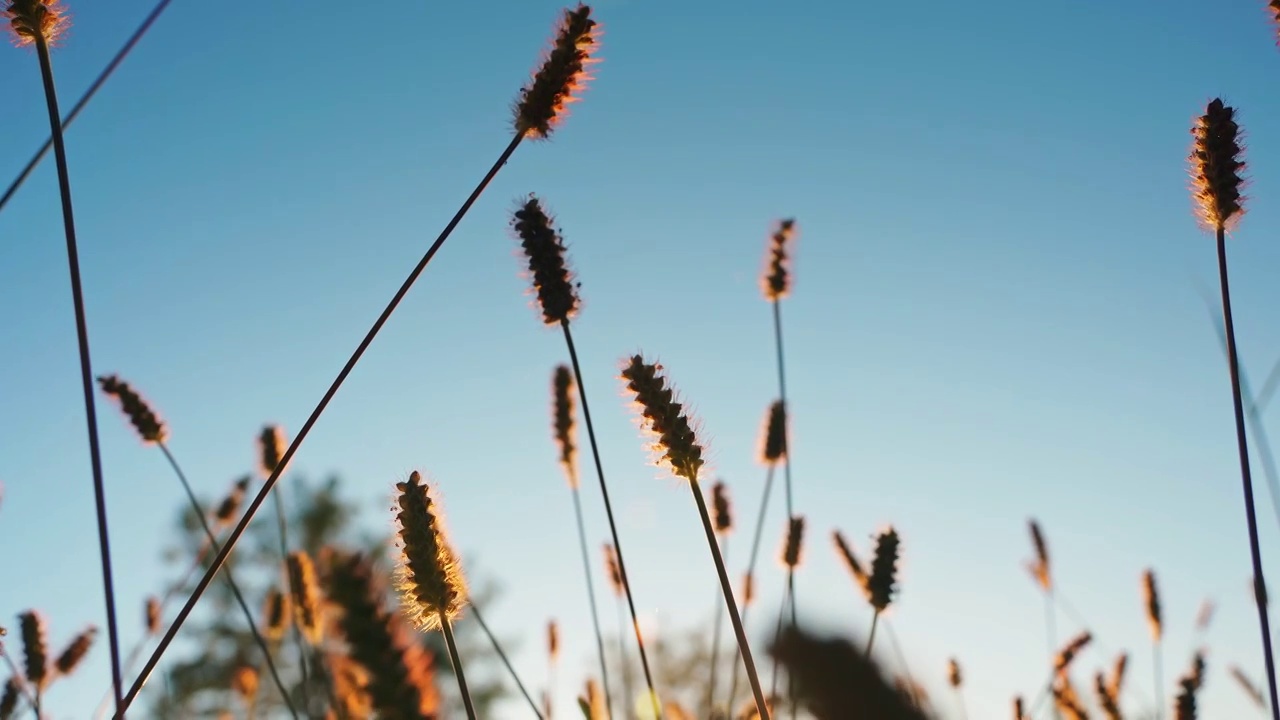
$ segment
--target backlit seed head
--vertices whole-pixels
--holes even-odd
[[[948,682],[953,688],[959,689],[962,685],[962,676],[960,667],[956,658],[950,658],[948,662],[947,674]]]
[[[622,576],[621,568],[615,547],[611,543],[607,543],[603,545],[606,569],[606,575],[614,592],[615,596],[620,597],[624,595],[625,588]]]
[[[287,445],[283,429],[278,425],[271,424],[264,426],[258,438],[259,454],[259,471],[264,478],[269,478],[280,464]]]
[[[768,411],[761,441],[760,459],[763,464],[770,465],[777,463],[786,454],[787,448],[786,428],[787,422],[785,403],[779,400],[772,403]]]
[[[514,125],[516,133],[529,138],[546,139],[567,115],[569,104],[577,101],[587,81],[591,79],[588,68],[597,61],[593,56],[598,44],[598,24],[591,16],[591,8],[581,3],[574,9],[564,11],[555,39],[542,64],[529,83],[521,90],[515,106]]]
[[[421,629],[430,630],[440,627],[442,614],[451,620],[459,614],[467,599],[465,582],[460,564],[447,539],[438,503],[432,497],[420,474],[414,471],[406,482],[397,483],[397,519],[400,556],[396,574],[396,583],[405,613]]]
[[[805,522],[803,516],[794,516],[788,520],[788,527],[781,559],[784,567],[795,570],[800,564],[802,559],[802,550],[804,526]]]
[[[576,460],[576,428],[574,414],[574,402],[573,395],[575,388],[572,372],[567,365],[559,365],[555,370],[553,378],[553,425],[555,441],[560,451],[559,461],[565,472],[571,488],[578,488],[578,480]]]
[[[5,684],[3,692],[0,696],[0,720],[11,720],[17,708],[18,701],[20,696],[20,685],[17,677],[11,676]]]
[[[17,46],[28,45],[38,40],[53,46],[69,25],[69,19],[59,0],[10,0],[7,4],[4,14],[9,20],[14,41]]]
[[[318,643],[322,634],[321,608],[320,591],[314,564],[310,556],[302,551],[295,551],[288,554],[287,563],[291,602],[298,628],[312,645]]]
[[[795,219],[785,219],[779,222],[775,230],[771,235],[766,250],[766,267],[761,284],[764,295],[767,300],[775,302],[789,295],[791,284],[791,260],[790,256],[797,232]]]
[[[58,673],[64,676],[72,674],[87,655],[98,632],[97,627],[89,627],[74,638],[56,659],[54,665]]]
[[[1038,522],[1032,518],[1028,523],[1035,553],[1035,558],[1029,564],[1029,569],[1039,585],[1048,592],[1052,587],[1049,556],[1046,542]]]
[[[558,627],[556,621],[553,619],[548,621],[547,630],[547,648],[549,657],[553,663],[558,659],[560,649]]]
[[[51,678],[50,658],[47,637],[47,627],[43,614],[35,610],[30,610],[19,615],[19,619],[22,639],[27,680],[38,689],[42,689]]]
[[[729,498],[726,484],[722,481],[717,481],[712,487],[712,500],[715,531],[721,535],[727,535],[732,529],[733,523],[731,503]]]
[[[1162,638],[1162,618],[1159,594],[1154,574],[1150,568],[1143,573],[1143,594],[1148,624],[1153,640],[1157,642]]]
[[[220,502],[213,514],[214,528],[219,529],[224,528],[237,518],[249,486],[251,482],[251,477],[246,475],[236,481],[229,492]]]
[[[160,600],[154,596],[150,596],[146,599],[144,613],[145,625],[148,633],[153,635],[159,632],[160,628],[161,614],[161,607]]]
[[[1091,642],[1092,636],[1090,632],[1085,631],[1072,638],[1066,645],[1061,648],[1055,659],[1055,671],[1060,675],[1066,673],[1070,665],[1081,650]]]
[[[667,468],[676,476],[695,482],[703,463],[703,448],[698,442],[688,416],[681,403],[676,402],[673,389],[668,386],[660,365],[646,362],[638,353],[627,360],[621,372],[627,391],[634,396],[634,404],[640,416],[641,424],[655,439],[651,446],[657,457],[657,464]]]
[[[1221,99],[1215,99],[1208,104],[1204,114],[1198,118],[1192,130],[1194,141],[1190,157],[1193,197],[1196,203],[1199,218],[1203,225],[1210,230],[1229,229],[1243,212],[1241,189],[1242,182],[1241,171],[1245,168],[1240,141],[1241,131],[1235,120],[1235,109],[1224,104]]]
[[[118,402],[123,412],[127,417],[145,444],[164,443],[169,435],[167,427],[141,395],[126,382],[113,375],[105,375],[97,378],[101,390]]]
[[[545,324],[550,325],[567,322],[575,315],[580,304],[572,274],[568,268],[565,256],[566,249],[560,232],[553,227],[554,220],[546,211],[537,197],[530,195],[513,213],[511,224],[519,240],[527,262],[528,270]]]
[[[896,590],[896,575],[900,541],[895,529],[891,527],[879,534],[866,589],[870,603],[878,611],[884,611],[891,602]]]
[[[868,586],[869,576],[863,565],[856,556],[855,551],[839,530],[833,532],[833,539],[837,552],[841,557],[855,582],[864,592],[868,592]]]
[[[289,596],[276,587],[272,587],[268,592],[264,607],[263,616],[264,620],[263,635],[270,640],[277,641],[282,639],[289,624],[290,612],[290,600]]]
[[[256,698],[259,684],[259,674],[252,666],[243,665],[236,668],[232,675],[232,689],[246,706],[252,706]]]

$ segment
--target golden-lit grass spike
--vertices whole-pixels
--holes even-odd
[[[1114,663],[1111,675],[1108,680],[1108,692],[1114,697],[1118,699],[1120,696],[1128,663],[1128,654],[1122,652],[1117,657]]]
[[[1052,590],[1051,567],[1046,542],[1037,520],[1031,519],[1028,523],[1035,554],[1035,558],[1029,565],[1030,570],[1037,581],[1046,592]]]
[[[66,676],[72,674],[88,654],[98,632],[97,628],[91,626],[77,635],[73,639],[58,656],[54,663],[54,667],[59,675]]]
[[[1016,696],[1013,701],[1014,720],[1026,720],[1026,716],[1024,710],[1024,705],[1022,697]]]
[[[214,526],[215,530],[223,528],[237,518],[252,478],[246,475],[236,481],[229,492],[220,502],[213,514]]]
[[[528,268],[545,324],[550,325],[566,322],[575,315],[580,304],[572,274],[568,267],[565,256],[566,249],[560,232],[553,227],[554,220],[546,211],[539,199],[532,194],[513,211],[511,223],[526,257]]]
[[[1256,706],[1262,710],[1266,710],[1266,702],[1261,688],[1256,684],[1236,665],[1229,666],[1229,674],[1233,677],[1237,684]]]
[[[51,678],[49,653],[46,622],[42,613],[35,610],[30,610],[19,615],[20,628],[23,645],[27,681],[38,690],[43,689]]]
[[[263,427],[258,439],[259,453],[259,471],[264,478],[268,478],[273,474],[280,463],[287,444],[283,429],[278,425],[270,424]]]
[[[732,531],[733,523],[732,505],[728,494],[727,485],[722,481],[717,481],[712,488],[712,500],[714,523],[717,534],[723,536],[728,534]]]
[[[367,671],[344,654],[331,652],[327,655],[333,681],[336,717],[348,720],[369,720],[373,712],[372,702],[366,689],[370,681]]]
[[[289,595],[283,592],[278,588],[272,587],[268,592],[264,606],[263,634],[268,640],[277,641],[282,639],[288,627],[291,609]]]
[[[291,601],[297,626],[312,645],[318,643],[322,635],[321,602],[319,587],[314,564],[310,556],[302,551],[292,551],[287,557],[287,563]]]
[[[761,463],[767,465],[773,465],[779,462],[786,453],[786,412],[785,405],[780,399],[771,404],[767,414],[761,440],[760,459]]]
[[[20,686],[18,678],[10,676],[5,684],[3,692],[0,696],[0,720],[10,720],[16,711],[20,694]]]
[[[879,612],[884,611],[891,603],[895,589],[900,540],[896,531],[891,527],[879,534],[866,590],[871,605]]]
[[[548,656],[553,664],[558,660],[560,647],[559,640],[558,626],[555,619],[548,620],[547,631],[547,644]]]
[[[69,25],[69,19],[59,0],[10,0],[6,6],[4,14],[9,20],[11,30],[16,45],[21,46],[33,43],[39,38],[49,45],[53,45]]]
[[[415,470],[406,482],[397,483],[399,511],[397,515],[400,556],[396,572],[396,583],[406,615],[421,629],[430,630],[440,627],[439,613],[451,620],[459,614],[467,599],[463,572],[445,534],[438,502],[433,500],[419,473]]]
[[[360,555],[341,555],[334,558],[327,579],[327,597],[337,609],[335,625],[347,643],[349,658],[365,671],[368,682],[364,689],[379,718],[437,718],[440,702],[434,679],[434,664],[431,656],[410,634],[402,615],[385,608],[384,587],[370,560]]]
[[[853,549],[840,531],[836,530],[832,535],[836,549],[857,584],[863,591],[867,593],[869,576],[862,564],[858,559]]]
[[[766,269],[762,278],[762,290],[766,299],[775,302],[789,295],[791,283],[790,258],[791,251],[797,231],[794,219],[784,219],[779,222],[775,230],[771,235],[766,249]]]
[[[1275,24],[1276,23],[1278,43],[1280,43],[1280,0],[1271,0],[1268,6],[1269,12]]]
[[[1147,619],[1151,634],[1154,641],[1159,642],[1162,636],[1162,615],[1159,594],[1153,570],[1147,569],[1143,575],[1143,596]]]
[[[751,571],[744,574],[741,596],[744,608],[751,605],[755,598],[755,588],[754,575]]]
[[[159,598],[155,596],[148,596],[145,601],[144,612],[145,627],[148,634],[153,635],[159,632],[160,628],[161,614],[161,606]]]
[[[1214,99],[1207,105],[1205,113],[1199,117],[1192,131],[1194,141],[1190,159],[1193,182],[1193,193],[1199,219],[1209,230],[1229,229],[1243,212],[1241,189],[1242,182],[1241,171],[1245,168],[1240,141],[1240,129],[1235,120],[1235,109],[1224,104],[1221,99]]]
[[[569,104],[578,100],[586,82],[592,78],[588,73],[589,66],[597,61],[593,56],[598,44],[598,24],[591,16],[591,7],[580,3],[575,9],[563,11],[561,23],[550,50],[529,83],[521,90],[514,109],[514,126],[516,133],[527,138],[546,139],[567,115]]]
[[[1198,713],[1196,695],[1203,685],[1204,661],[1202,654],[1197,653],[1193,661],[1192,668],[1179,681],[1179,691],[1176,697],[1174,707],[1174,714],[1175,720],[1196,720]]]
[[[118,402],[122,411],[127,417],[143,441],[148,444],[165,442],[169,436],[166,424],[158,416],[153,409],[131,385],[114,375],[104,375],[97,378],[101,390]]]
[[[553,377],[553,426],[555,440],[560,452],[559,461],[565,472],[571,488],[577,488],[579,484],[576,459],[576,428],[574,410],[574,382],[572,372],[568,366],[563,364],[556,367]]]
[[[1199,690],[1203,685],[1206,669],[1206,665],[1205,656],[1203,651],[1198,650],[1194,653],[1191,668],[1187,676],[1192,682],[1195,690]]]
[[[623,596],[625,589],[622,579],[621,571],[617,555],[616,549],[611,543],[605,543],[603,547],[605,560],[606,574],[615,595],[619,597]]]
[[[599,684],[594,678],[587,678],[584,694],[578,697],[578,704],[585,720],[609,720],[609,710]]]
[[[652,447],[659,457],[658,464],[667,467],[676,476],[695,482],[703,462],[703,449],[697,440],[689,419],[681,403],[676,402],[673,389],[668,387],[660,365],[646,362],[638,353],[630,358],[620,374],[628,389],[633,394],[643,425],[657,438]]]
[[[259,684],[259,673],[252,666],[242,665],[233,670],[231,681],[231,688],[246,706],[252,706],[257,695]]]
[[[1104,673],[1098,672],[1095,676],[1095,692],[1097,696],[1099,707],[1108,720],[1123,720],[1118,704],[1118,696],[1112,693]]]
[[[948,660],[947,676],[948,684],[952,687],[958,689],[962,686],[963,679],[961,669],[955,657]]]
[[[1085,647],[1092,641],[1092,636],[1090,632],[1086,631],[1077,635],[1064,646],[1061,649],[1055,658],[1055,671],[1060,675],[1064,675],[1072,662],[1079,653]]]
[[[802,556],[803,537],[805,522],[803,516],[795,516],[789,519],[781,559],[783,566],[794,570],[801,564]]]
[[[1067,675],[1059,675],[1053,684],[1052,688],[1054,700],[1058,709],[1067,720],[1088,720],[1088,716],[1073,684]]]

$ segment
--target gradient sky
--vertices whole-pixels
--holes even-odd
[[[864,637],[871,615],[830,548],[829,531],[841,527],[865,553],[871,533],[892,522],[904,536],[902,591],[891,618],[913,668],[946,718],[959,715],[944,685],[946,657],[963,662],[970,717],[1005,717],[1013,693],[1035,694],[1047,662],[1041,598],[1026,574],[1028,516],[1044,523],[1062,592],[1100,641],[1077,662],[1082,684],[1120,648],[1132,650],[1130,709],[1153,697],[1139,579],[1145,566],[1157,569],[1167,618],[1166,685],[1188,667],[1196,609],[1207,596],[1218,601],[1201,704],[1204,717],[1256,717],[1224,670],[1231,662],[1262,678],[1227,376],[1203,294],[1217,292],[1213,244],[1192,218],[1185,166],[1191,121],[1216,94],[1237,105],[1249,140],[1249,213],[1229,244],[1243,364],[1259,384],[1276,359],[1280,210],[1280,57],[1261,0],[912,3],[600,1],[605,31],[597,80],[553,141],[522,146],[386,327],[295,459],[298,475],[342,474],[369,523],[387,523],[392,484],[417,467],[439,483],[456,543],[506,590],[487,615],[503,634],[525,638],[517,665],[535,686],[542,679],[541,628],[550,615],[564,620],[563,718],[593,657],[586,618],[571,507],[549,437],[548,383],[564,345],[531,308],[506,216],[521,195],[536,191],[559,216],[586,301],[575,327],[639,606],[658,631],[706,621],[715,589],[712,567],[688,490],[650,466],[615,377],[619,358],[638,349],[661,360],[701,420],[717,474],[731,483],[742,519],[756,510],[763,471],[752,461],[760,419],[776,392],[768,308],[757,289],[764,241],[775,219],[795,215],[801,229],[794,296],[785,303],[797,503],[810,528],[799,590],[803,618]],[[172,423],[172,446],[207,496],[253,465],[255,432],[267,421],[296,430],[400,281],[509,139],[509,106],[550,33],[559,2],[207,3],[177,0],[67,136],[95,369],[130,378]],[[0,463],[3,569],[0,622],[33,605],[47,611],[57,645],[86,623],[105,625],[73,324],[54,170],[46,162],[0,217]],[[141,446],[111,406],[99,404],[125,646],[139,633],[138,604],[173,572],[159,561],[182,498],[158,452]],[[54,60],[67,107],[150,8],[150,0],[68,1],[76,21]],[[0,175],[16,173],[48,131],[34,52],[0,52]],[[104,643],[81,674],[49,695],[55,718],[84,718],[109,683]],[[1280,583],[1280,531],[1260,476],[1258,498],[1266,566]],[[606,538],[599,490],[587,473],[584,494],[593,542]],[[781,573],[772,569],[761,583],[765,619],[780,600]],[[783,532],[782,508],[775,504],[764,546],[772,556]],[[1081,628],[1063,614],[1061,636]]]

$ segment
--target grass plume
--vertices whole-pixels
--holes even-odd
[[[97,378],[101,390],[116,401],[144,443],[149,444],[164,443],[168,437],[168,428],[152,407],[132,386],[115,375],[104,375]]]
[[[1066,674],[1071,664],[1081,651],[1093,641],[1093,635],[1085,630],[1074,637],[1060,649],[1055,658],[1054,669],[1057,675],[1062,676]]]
[[[1122,715],[1119,706],[1119,699],[1118,694],[1114,693],[1103,672],[1098,672],[1095,676],[1095,691],[1100,709],[1108,720],[1122,720]]]
[[[566,249],[560,232],[553,227],[553,220],[537,197],[531,194],[513,213],[511,224],[520,241],[527,263],[529,273],[545,325],[554,325],[566,322],[573,318],[580,304],[572,274],[568,268],[565,256]]]
[[[577,489],[579,485],[576,457],[577,453],[573,395],[575,388],[571,369],[566,365],[561,364],[556,367],[553,376],[552,390],[553,400],[553,428],[555,441],[559,451],[559,461],[572,488]]]
[[[396,572],[396,587],[400,594],[406,614],[421,630],[439,629],[442,619],[454,619],[460,613],[467,600],[467,590],[461,567],[444,531],[439,507],[418,471],[413,471],[407,481],[397,483],[397,520],[400,556]]]
[[[769,239],[766,252],[766,268],[761,281],[762,291],[767,301],[776,302],[784,298],[789,294],[791,286],[791,253],[797,232],[794,219],[785,219],[780,221]]]
[[[1238,686],[1256,707],[1265,711],[1267,705],[1262,691],[1253,680],[1249,678],[1239,666],[1235,665],[1231,665],[1227,670]]]
[[[53,664],[59,676],[68,676],[74,672],[87,655],[98,633],[98,628],[91,626],[77,635],[72,640],[57,657]]]
[[[313,645],[319,642],[322,635],[321,602],[318,582],[314,564],[310,556],[305,551],[294,551],[287,556],[287,564],[291,603],[297,626],[308,641]]]
[[[271,587],[268,592],[264,606],[263,634],[269,639],[277,642],[282,640],[288,627],[291,614],[290,595],[283,592],[277,587]]]
[[[145,602],[144,609],[144,619],[146,631],[149,635],[153,635],[159,632],[161,617],[161,604],[159,598],[149,595]]]
[[[896,591],[897,562],[899,557],[900,540],[895,528],[889,527],[878,535],[870,572],[867,580],[866,591],[870,604],[875,609],[866,651],[869,656],[873,646],[878,618],[889,606]]]
[[[11,33],[17,46],[36,44],[55,45],[70,23],[69,17],[59,0],[13,0],[8,2],[4,14],[9,20]]]
[[[587,81],[591,79],[588,68],[598,60],[592,56],[598,47],[599,24],[591,17],[591,7],[580,3],[576,8],[564,11],[553,43],[543,62],[530,81],[521,91],[514,109],[514,127],[518,136],[539,139],[546,139],[568,114],[568,105],[577,101]]]
[[[856,555],[855,551],[841,532],[837,530],[831,534],[837,551],[854,581],[864,593],[868,592],[869,575]]]

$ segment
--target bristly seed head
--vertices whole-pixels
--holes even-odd
[[[38,689],[42,689],[50,679],[50,662],[45,619],[39,611],[32,610],[19,614],[21,634],[23,645],[27,680]]]
[[[754,574],[749,571],[744,574],[741,598],[743,607],[751,605],[755,598],[755,591]]]
[[[1277,28],[1277,42],[1280,43],[1280,0],[1271,0],[1268,7],[1269,11],[1272,16]]]
[[[557,661],[559,654],[559,640],[558,627],[555,619],[548,620],[547,631],[547,643],[548,655],[552,664]]]
[[[259,684],[259,675],[256,669],[247,665],[241,665],[235,669],[232,675],[231,682],[232,689],[246,706],[253,706],[256,698]]]
[[[10,720],[16,711],[19,698],[20,688],[19,681],[16,676],[10,676],[7,681],[4,688],[3,693],[0,697],[0,720]]]
[[[302,551],[295,551],[288,554],[287,563],[291,599],[298,628],[312,645],[318,643],[322,633],[320,592],[314,564],[309,555]]]
[[[962,685],[962,676],[960,666],[955,658],[948,659],[948,683],[954,688],[959,689]]]
[[[264,636],[270,640],[277,641],[282,639],[289,623],[290,608],[289,603],[289,596],[276,587],[272,587],[268,592],[264,609]]]
[[[1241,191],[1242,179],[1240,173],[1246,166],[1241,158],[1240,129],[1235,120],[1235,109],[1225,105],[1221,99],[1215,99],[1208,104],[1204,114],[1200,116],[1192,130],[1194,142],[1190,157],[1193,191],[1199,217],[1206,228],[1214,231],[1229,229],[1243,212]]]
[[[789,519],[788,526],[781,559],[783,566],[793,570],[801,564],[804,526],[805,522],[803,516],[796,515]]]
[[[100,387],[104,393],[116,399],[125,414],[143,441],[148,444],[165,442],[168,436],[168,430],[165,424],[157,415],[146,401],[126,382],[121,380],[115,375],[105,375],[97,378]]]
[[[1028,522],[1036,558],[1029,563],[1029,568],[1033,576],[1043,589],[1047,591],[1052,590],[1052,584],[1049,555],[1047,549],[1047,545],[1038,522],[1032,518]]]
[[[716,532],[722,536],[726,535],[732,531],[733,523],[731,504],[726,485],[723,481],[717,481],[712,488],[712,503],[714,515],[714,524]]]
[[[258,438],[259,452],[259,471],[264,478],[268,478],[275,472],[281,461],[287,444],[285,438],[283,429],[278,425],[265,425]]]
[[[852,547],[839,530],[833,532],[833,538],[837,551],[841,556],[856,583],[864,592],[868,592],[868,585],[869,577],[864,567],[857,557]]]
[[[567,322],[575,315],[580,304],[572,276],[565,259],[566,248],[560,234],[553,226],[553,218],[546,212],[538,198],[532,194],[513,213],[511,224],[520,242],[527,259],[528,268],[545,324],[550,325]]]
[[[577,488],[579,484],[576,460],[576,432],[573,394],[575,387],[572,372],[567,365],[558,365],[554,372],[553,381],[553,421],[554,437],[560,452],[559,461],[565,472],[571,488]]]
[[[1128,654],[1122,652],[1117,657],[1114,663],[1111,675],[1108,681],[1108,692],[1112,697],[1119,699],[1127,667],[1128,658]]]
[[[154,596],[148,596],[145,603],[144,613],[145,625],[148,634],[154,635],[160,631],[161,609],[160,600]]]
[[[783,299],[789,294],[791,282],[790,276],[791,272],[790,267],[791,262],[790,253],[797,231],[794,219],[784,219],[778,223],[777,227],[770,237],[766,252],[766,270],[762,279],[762,290],[766,299],[773,302]]]
[[[669,468],[674,475],[696,482],[703,463],[703,452],[681,403],[675,401],[673,390],[667,386],[665,377],[659,374],[663,368],[659,365],[645,362],[643,357],[638,354],[630,357],[620,375],[626,383],[626,389],[633,393],[642,423],[656,438],[651,448],[658,454],[658,464]]]
[[[1101,709],[1108,720],[1121,720],[1122,716],[1118,704],[1118,697],[1112,693],[1103,672],[1098,672],[1095,676],[1095,692],[1098,698],[1098,703]]]
[[[447,539],[438,507],[418,472],[414,471],[406,482],[397,483],[399,511],[397,515],[400,556],[396,572],[396,583],[405,613],[422,630],[440,628],[442,615],[451,620],[458,615],[466,601],[466,587],[461,567]]]
[[[870,602],[877,612],[882,612],[889,606],[895,592],[896,576],[900,541],[895,529],[891,527],[879,534],[873,559],[871,572],[867,582],[866,591]]]
[[[72,674],[86,656],[98,632],[97,627],[89,627],[75,637],[55,660],[54,666],[59,675],[66,676]]]
[[[229,492],[220,502],[213,515],[214,525],[215,530],[223,528],[232,522],[237,517],[251,481],[251,477],[246,475],[236,481]]]
[[[579,707],[585,720],[609,720],[609,713],[605,696],[601,691],[599,683],[593,678],[587,678],[584,695],[579,696],[578,701]]]
[[[1162,621],[1160,600],[1154,574],[1151,569],[1146,569],[1143,575],[1143,593],[1148,623],[1153,640],[1159,642],[1162,636]]]
[[[605,559],[606,573],[615,596],[623,597],[625,589],[620,565],[615,547],[610,543],[605,543],[603,547]]]
[[[1055,658],[1055,671],[1060,675],[1064,675],[1072,662],[1081,650],[1091,642],[1092,636],[1090,632],[1086,631],[1076,636],[1061,649]]]
[[[591,8],[580,3],[575,9],[565,10],[552,47],[530,82],[521,91],[514,109],[514,126],[517,133],[529,138],[546,139],[568,113],[568,104],[575,102],[589,79],[588,66],[598,61],[592,57],[598,43],[598,23],[590,17]]]
[[[9,0],[3,14],[9,19],[15,45],[20,46],[31,44],[38,40],[53,46],[69,25],[69,19],[59,0]]]
[[[787,422],[785,405],[780,399],[771,404],[767,414],[760,452],[761,462],[766,465],[773,465],[780,461],[787,452],[786,441],[786,426]]]

